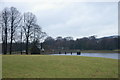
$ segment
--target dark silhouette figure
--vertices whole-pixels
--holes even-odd
[[[61,54],[61,52],[58,53]]]
[[[77,51],[77,55],[81,55],[81,54],[80,50],[78,53]]]
[[[72,56],[72,51],[71,54]]]
[[[66,56],[66,51],[65,54]]]

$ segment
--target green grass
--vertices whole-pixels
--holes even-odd
[[[2,77],[2,55],[0,53],[0,80]]]
[[[118,76],[118,60],[114,59],[100,58],[91,57],[77,56],[67,56],[43,55],[5,55],[2,57],[3,63],[3,78],[117,78]]]

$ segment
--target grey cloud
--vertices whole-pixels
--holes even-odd
[[[98,37],[102,36],[111,35],[117,34],[117,27],[118,29],[117,23],[118,25],[117,20],[118,17],[117,12],[117,3],[111,2],[113,3],[105,2],[93,2],[89,3],[73,2],[67,3],[31,3],[4,3],[4,6],[2,7],[9,6],[14,6],[18,8],[21,12],[32,11],[35,15],[36,13],[37,19],[38,17],[38,22],[41,26],[43,30],[47,32],[50,36],[55,37],[60,36],[58,35],[65,36],[72,36],[76,38],[79,37],[87,36],[92,35],[97,35]],[[41,5],[43,6],[40,6]]]

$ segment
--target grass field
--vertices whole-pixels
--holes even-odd
[[[2,77],[2,55],[0,55],[0,80]]]
[[[2,57],[3,63],[3,78],[118,78],[118,60],[114,59],[100,58],[91,57],[77,56],[63,56],[45,55],[5,55]]]

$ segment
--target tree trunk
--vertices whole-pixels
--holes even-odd
[[[22,54],[22,41],[21,43],[21,56]]]
[[[5,42],[3,40],[2,47],[2,53],[5,54]]]
[[[12,54],[12,44],[13,36],[11,36],[10,48],[10,54]]]
[[[28,56],[28,38],[27,36],[26,45],[26,53]]]
[[[22,28],[21,30],[21,56],[22,54]]]
[[[12,13],[11,25],[11,34],[10,39],[11,37],[10,46],[10,54],[12,54],[12,47],[13,35],[13,26],[14,20],[13,19],[13,15]]]
[[[7,27],[5,30],[5,44],[4,47],[5,45],[4,50],[4,54],[7,54]]]

